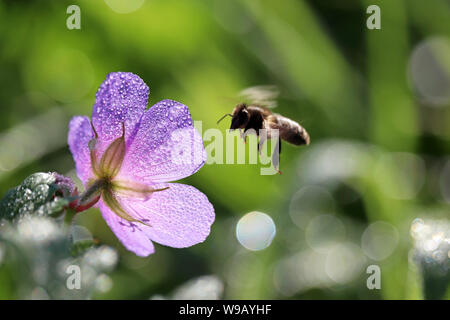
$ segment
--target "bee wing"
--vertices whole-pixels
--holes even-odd
[[[278,87],[274,85],[260,85],[258,86],[254,86],[244,89],[239,93],[239,97],[245,101],[249,104],[253,104],[257,105],[271,109],[277,107],[277,99],[280,93]]]

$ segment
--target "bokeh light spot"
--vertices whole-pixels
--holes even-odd
[[[409,63],[409,69],[411,81],[419,96],[424,102],[431,106],[444,106],[450,102],[450,40],[445,37],[432,37],[420,42],[414,49],[411,55]]]
[[[93,237],[89,230],[86,228],[80,225],[74,225],[71,227],[70,234],[71,238],[74,243],[85,241],[93,241]]]
[[[304,230],[311,219],[318,215],[334,213],[335,205],[332,195],[324,188],[316,186],[305,186],[295,193],[291,200],[289,211],[290,216],[295,225]]]
[[[336,216],[330,215],[320,215],[311,220],[311,222],[309,223],[305,233],[305,237],[307,242],[311,248],[318,252],[328,252],[329,250],[333,250],[333,245],[338,243],[344,240],[346,235],[346,229],[344,224]]]
[[[368,226],[364,232],[361,239],[361,246],[365,254],[370,258],[378,261],[383,260],[387,258],[393,253],[397,246],[399,239],[398,232],[395,227],[388,223],[381,221],[377,221]]]
[[[426,169],[424,160],[420,157],[412,153],[400,152],[398,153],[389,153],[382,156],[376,166],[374,172],[374,176],[378,181],[381,191],[387,196],[391,198],[404,200],[414,198],[419,192],[423,186],[425,181]]]
[[[133,12],[137,10],[144,4],[145,0],[125,0],[127,1],[119,0],[105,0],[105,2],[111,9],[117,13],[123,14],[127,14]]]
[[[366,260],[361,249],[356,245],[352,243],[343,243],[335,246],[329,253],[326,258],[325,269],[328,276],[337,283],[344,284],[353,280],[359,276]]]
[[[236,236],[240,244],[249,250],[256,251],[264,249],[268,247],[271,243],[276,233],[276,227],[274,222],[271,217],[264,213],[254,211],[247,214],[240,219],[237,224],[236,229]]]

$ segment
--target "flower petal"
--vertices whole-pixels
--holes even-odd
[[[114,140],[122,136],[122,124],[125,123],[125,138],[127,140],[135,134],[136,127],[144,112],[148,101],[149,89],[143,80],[135,74],[126,72],[115,72],[107,75],[106,79],[101,85],[96,95],[96,101],[93,107],[92,120],[95,129],[98,134],[101,145],[101,152]]]
[[[139,128],[133,141],[129,146],[123,164],[123,169],[120,175],[147,183],[175,181],[191,175],[200,169],[206,161],[206,154],[201,136],[192,126],[192,120],[187,106],[173,100],[163,100],[150,108],[142,117]]]
[[[121,218],[114,213],[101,199],[98,204],[103,217],[111,229],[117,237],[127,249],[135,253],[136,255],[144,257],[154,253],[154,248],[153,244],[148,237],[145,232],[142,231],[143,227],[147,227],[137,222],[131,222]]]
[[[85,186],[92,173],[91,166],[90,153],[88,144],[90,140],[94,137],[94,134],[88,117],[84,116],[76,116],[71,119],[69,125],[68,144],[71,152],[75,161],[76,169],[78,177],[80,178]]]
[[[210,228],[215,219],[214,208],[203,193],[191,186],[182,184],[171,183],[169,184],[161,184],[153,187],[158,188],[169,187],[168,189],[158,192],[153,193],[149,200],[145,201],[131,201],[128,199],[122,199],[121,203],[123,208],[133,217],[145,223],[147,225],[139,226],[147,235],[152,240],[164,245],[179,248],[188,247],[204,241],[210,233]]]

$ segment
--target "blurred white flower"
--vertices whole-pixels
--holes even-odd
[[[450,284],[450,221],[446,219],[434,220],[429,219],[425,220],[418,218],[412,222],[411,226],[410,233],[414,241],[414,246],[412,252],[412,260],[417,263],[421,272],[424,295],[426,299],[441,299],[445,294]]]
[[[107,292],[112,286],[112,280],[104,273],[111,271],[116,265],[118,258],[116,251],[107,246],[93,247],[88,243],[92,238],[89,231],[77,225],[71,230],[61,226],[53,218],[27,215],[16,224],[6,223],[0,227],[0,263],[3,256],[3,263],[8,264],[15,273],[22,275],[15,289],[20,298],[27,299],[87,299],[91,297],[94,291]],[[81,277],[80,281],[81,285],[77,290],[72,289],[67,285],[68,279],[73,273],[69,272],[74,265],[79,268]],[[80,243],[86,246],[76,251],[71,250]]]
[[[178,300],[216,300],[220,299],[223,293],[224,286],[222,281],[216,276],[212,275],[208,275],[206,276],[202,276],[195,279],[189,281],[176,289],[173,295],[173,299]]]
[[[447,273],[450,267],[450,223],[446,220],[429,220],[425,221],[420,218],[416,218],[411,225],[410,233],[414,240],[415,257],[421,264],[438,266],[437,272]]]

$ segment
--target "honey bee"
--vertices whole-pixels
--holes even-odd
[[[260,154],[263,145],[265,141],[262,136],[259,136],[260,129],[267,129],[267,134],[266,139],[271,139],[273,134],[273,129],[278,130],[278,139],[273,156],[273,163],[276,170],[281,174],[281,171],[278,170],[279,164],[279,155],[281,152],[281,139],[293,145],[310,145],[310,137],[307,131],[299,123],[281,115],[273,112],[268,108],[276,106],[276,102],[274,98],[278,95],[278,90],[272,86],[259,86],[246,89],[241,92],[241,96],[244,96],[253,101],[252,103],[238,103],[231,114],[226,114],[216,122],[218,123],[228,116],[232,117],[231,122],[230,130],[234,130],[239,129],[242,137],[246,143],[246,137],[250,129],[259,137],[258,150]]]

